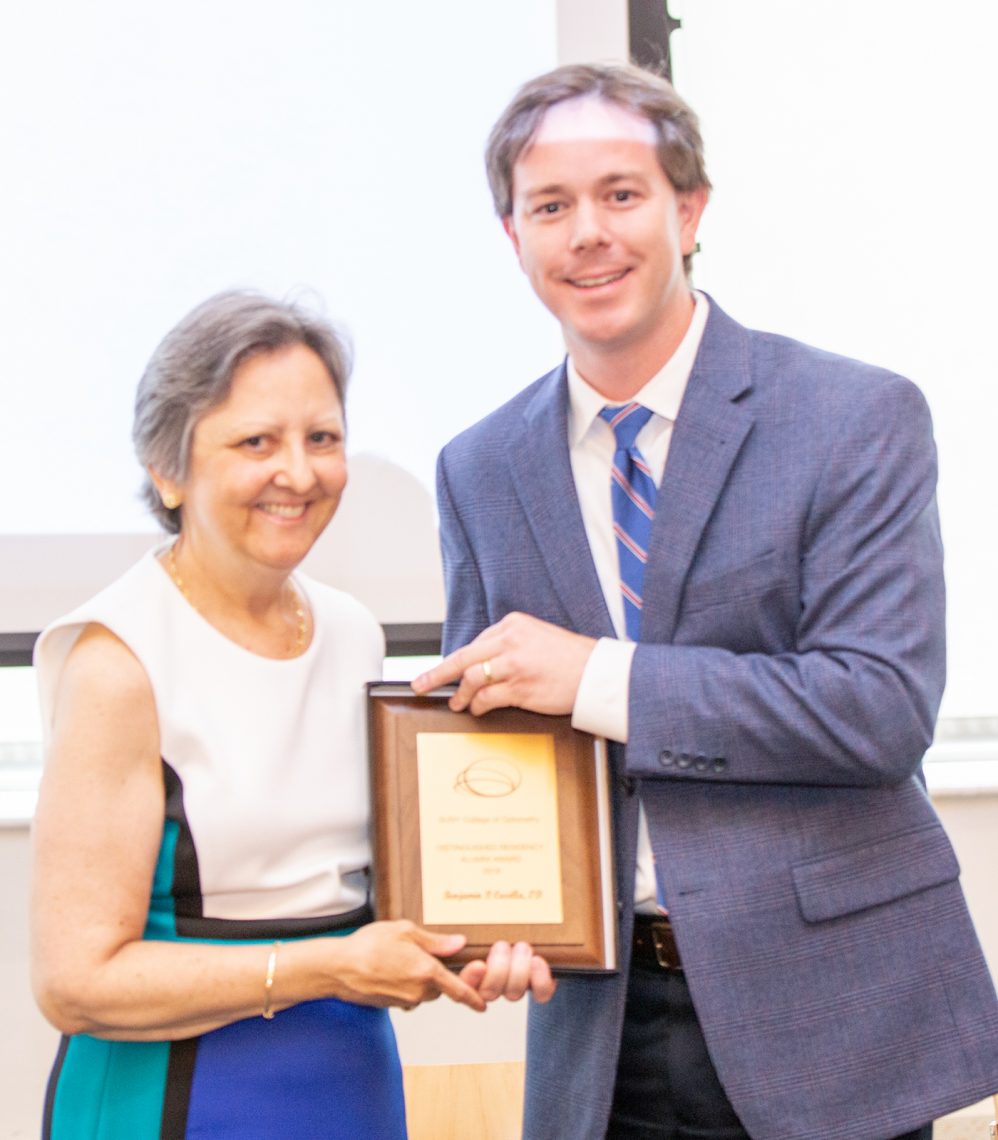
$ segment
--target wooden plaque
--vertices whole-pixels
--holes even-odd
[[[382,682],[369,684],[369,729],[373,825],[375,913],[379,919],[407,918],[432,931],[465,933],[469,945],[447,963],[460,964],[485,955],[496,940],[527,941],[558,971],[614,971],[617,967],[617,914],[612,849],[609,779],[605,741],[571,728],[569,717],[552,717],[512,709],[496,710],[480,717],[450,711],[447,702],[453,687],[417,697],[406,684]]]

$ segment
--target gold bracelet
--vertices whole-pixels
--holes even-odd
[[[264,999],[262,1013],[262,1017],[269,1020],[274,1018],[275,1014],[271,1007],[272,994],[276,972],[278,953],[281,946],[281,941],[275,941],[269,953],[264,989]]]

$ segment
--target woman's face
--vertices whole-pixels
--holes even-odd
[[[303,559],[335,513],[347,480],[343,410],[331,378],[319,357],[303,344],[251,356],[237,368],[227,400],[207,413],[194,428],[189,473],[181,484],[168,484],[182,499],[182,540],[204,562],[207,558],[230,574],[262,568],[289,572]]]

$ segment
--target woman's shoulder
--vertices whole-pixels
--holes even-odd
[[[56,691],[71,660],[75,672],[83,662],[87,671],[104,676],[123,688],[130,682],[148,691],[148,681],[134,644],[140,640],[132,626],[149,620],[163,610],[157,603],[156,592],[164,578],[154,551],[150,551],[116,580],[74,609],[48,625],[36,642],[33,657],[38,679],[44,723],[48,723],[52,715]]]
[[[140,662],[124,642],[106,627],[96,623],[85,624],[66,651],[56,673],[39,678],[42,700],[43,732],[46,748],[46,768],[51,767],[53,752],[61,754],[58,743],[72,738],[71,755],[80,754],[79,738],[85,740],[89,763],[94,769],[131,771],[136,757],[158,755],[155,702],[149,677]]]
[[[62,672],[62,685],[84,686],[90,697],[100,699],[104,705],[122,709],[131,709],[136,701],[152,699],[149,679],[141,663],[126,643],[109,628],[97,622],[89,622],[83,626],[66,654]]]

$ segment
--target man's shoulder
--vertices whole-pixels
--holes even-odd
[[[756,404],[776,403],[785,411],[799,403],[822,407],[839,404],[846,408],[858,404],[875,404],[885,398],[917,403],[924,402],[921,392],[913,382],[888,368],[807,343],[788,335],[741,326],[713,303],[697,365],[706,375],[723,373],[732,369],[744,369],[746,383],[753,391]]]
[[[895,381],[910,382],[888,368],[799,340],[787,335],[758,330],[746,330],[751,344],[753,363],[758,370],[778,377],[785,375],[798,378],[817,377],[836,377],[844,382]]]

